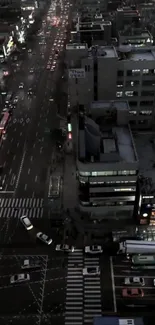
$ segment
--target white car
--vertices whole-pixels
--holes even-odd
[[[133,285],[138,286],[144,286],[145,284],[144,278],[140,277],[126,277],[124,280],[124,284],[128,286],[128,285],[135,286]]]
[[[25,259],[22,266],[21,267],[22,269],[26,269],[39,268],[41,267],[41,263],[38,261],[34,261],[36,262],[32,261],[28,260],[30,259]]]
[[[10,281],[11,284],[25,282],[30,280],[30,275],[25,273],[20,273],[22,274],[18,274],[11,276]]]
[[[19,85],[19,89],[23,89],[24,87],[24,83],[22,81]]]
[[[45,234],[41,232],[38,232],[36,235],[37,238],[46,244],[49,245],[52,243],[52,239],[50,238],[48,238],[50,237]]]
[[[94,254],[95,255],[96,254],[100,254],[104,251],[103,250],[101,246],[94,245],[92,246],[86,246],[85,249],[85,253]]]
[[[94,266],[90,267],[83,268],[83,275],[100,275],[100,268],[98,267],[92,267]]]
[[[59,244],[61,245],[56,245],[56,250],[59,251],[74,252],[74,246],[70,246],[65,244]]]
[[[33,226],[28,217],[24,215],[25,216],[20,217],[20,220],[24,226],[27,230],[31,230],[33,227]]]

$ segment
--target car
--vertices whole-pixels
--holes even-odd
[[[34,73],[34,68],[31,68],[30,71],[30,73]]]
[[[144,278],[140,277],[126,277],[124,280],[124,284],[127,285],[133,285],[131,286],[135,285],[138,286],[136,285],[140,286],[138,285],[144,286],[145,284]]]
[[[34,268],[32,269],[36,268],[40,268],[41,267],[41,263],[38,261],[31,261],[28,259],[26,259],[23,261],[23,265],[20,267],[23,269],[31,269]]]
[[[90,267],[83,268],[83,275],[100,275],[100,268],[98,267],[92,267],[94,266]]]
[[[60,245],[56,245],[56,250],[59,251],[70,252],[74,252],[74,246],[70,246],[65,244],[58,244]]]
[[[18,96],[17,96],[13,99],[13,103],[17,103],[18,101]]]
[[[86,246],[85,249],[85,253],[94,254],[100,254],[104,251],[103,250],[101,246],[94,245],[92,246]]]
[[[48,236],[45,234],[41,232],[38,232],[36,235],[37,238],[46,244],[49,245],[52,243],[52,239]]]
[[[7,112],[8,110],[7,106],[6,108],[5,106],[2,111],[3,112]]]
[[[49,66],[48,64],[47,69],[50,69],[50,65]]]
[[[19,89],[23,89],[24,87],[24,83],[22,81],[19,85]]]
[[[27,216],[25,215],[21,217],[20,216],[20,220],[21,222],[27,230],[29,230],[33,229],[33,226],[31,222]]]
[[[155,277],[153,280],[153,284],[155,287]]]
[[[19,274],[13,275],[10,277],[10,284],[21,283],[21,282],[25,282],[30,280],[30,275],[27,273],[23,273]]]
[[[32,95],[33,93],[32,88],[29,88],[27,93],[28,95]]]
[[[144,296],[144,291],[140,288],[123,288],[122,291],[122,297],[127,298],[131,298],[135,297],[136,298],[140,298]]]

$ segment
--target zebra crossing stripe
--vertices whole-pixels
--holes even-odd
[[[31,219],[36,218],[43,218],[43,208],[39,208],[25,209],[27,208],[23,209],[23,208],[19,210],[14,210],[10,207],[8,208],[1,208],[0,211],[0,218],[14,218],[12,219],[18,218],[18,220],[21,216],[26,215]]]
[[[44,203],[44,199],[42,198],[4,198],[6,199],[2,198],[4,199],[0,199],[0,207],[3,208],[29,208],[42,208]]]

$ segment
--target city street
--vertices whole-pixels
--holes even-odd
[[[0,275],[0,295],[2,303],[0,309],[0,321],[6,320],[10,316],[10,321],[16,318],[22,321],[25,319],[32,319],[36,321],[55,318],[53,317],[58,317],[62,318],[64,314],[64,299],[65,285],[66,269],[62,267],[62,258],[61,253],[58,259],[53,253],[53,258],[50,258],[46,255],[4,255],[1,258]],[[11,284],[10,279],[12,275],[23,273],[24,272],[30,274],[30,280],[22,283]],[[22,270],[21,266],[22,266],[25,259],[29,259],[33,263],[39,263],[40,267],[37,269]]]

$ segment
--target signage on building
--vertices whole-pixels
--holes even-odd
[[[80,79],[81,78],[85,78],[85,69],[79,69],[81,68],[77,69],[69,69],[69,76],[70,80],[72,78]]]

